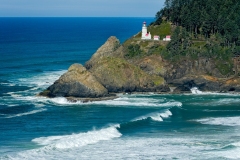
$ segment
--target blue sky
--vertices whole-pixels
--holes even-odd
[[[101,17],[154,17],[157,11],[159,11],[163,6],[165,0],[0,0],[0,17],[57,17]]]

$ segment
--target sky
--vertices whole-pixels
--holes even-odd
[[[0,0],[0,17],[154,17],[157,11],[159,11],[163,7],[165,0]]]

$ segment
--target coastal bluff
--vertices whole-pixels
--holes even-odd
[[[240,92],[240,78],[236,77],[230,77],[224,78],[217,69],[214,63],[210,60],[202,58],[195,61],[183,61],[180,63],[173,63],[163,59],[159,53],[155,54],[148,54],[135,57],[129,57],[129,46],[133,46],[145,42],[140,40],[138,41],[129,39],[125,43],[121,44],[117,38],[112,35],[92,56],[90,60],[86,62],[85,66],[78,64],[74,64],[69,67],[68,71],[64,74],[43,92],[39,93],[40,96],[53,97],[65,97],[74,101],[79,99],[83,101],[90,101],[116,98],[115,93],[142,93],[146,92],[163,93],[191,93],[191,88],[196,87],[203,91],[226,92]],[[146,45],[140,47],[137,51],[142,52],[149,53],[150,51],[155,53],[154,48],[158,48],[158,45],[162,45],[161,42],[153,42],[149,41]]]
[[[64,74],[50,86],[45,90],[39,94],[40,96],[53,97],[64,97],[73,99],[84,98],[94,98],[91,100],[112,96],[116,93],[121,93],[125,92],[129,93],[134,92],[169,92],[170,90],[165,81],[164,78],[158,75],[150,75],[137,66],[129,62],[120,55],[124,53],[124,49],[117,38],[112,35],[96,52],[88,62],[86,62],[85,67],[80,64],[73,64],[68,70],[65,74]]]

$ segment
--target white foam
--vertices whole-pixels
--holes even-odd
[[[17,83],[20,85],[25,85],[27,86],[38,87],[34,89],[41,88],[45,88],[54,83],[54,81],[56,81],[62,74],[66,72],[66,70],[61,70],[63,71],[46,72],[32,77],[25,78],[21,78],[17,80]]]
[[[204,93],[197,88],[198,87],[194,87],[190,89],[193,95],[194,94],[200,94]]]
[[[48,101],[52,102],[59,105],[75,105],[84,104],[80,101],[72,102],[67,100],[66,98],[62,97],[58,97],[54,98],[48,98]]]
[[[240,126],[240,117],[222,117],[218,118],[208,118],[196,120],[194,120],[203,124],[216,125],[231,126]]]
[[[170,136],[168,132],[166,134],[162,133],[161,136],[155,137],[145,137],[125,136],[121,138],[116,138],[106,141],[83,146],[84,147],[76,147],[64,149],[55,147],[51,144],[59,142],[59,137],[53,138],[49,141],[46,142],[47,146],[44,146],[38,149],[29,150],[20,152],[13,155],[7,155],[5,159],[20,159],[29,159],[33,160],[38,159],[86,159],[91,160],[130,159],[151,159],[230,159],[240,159],[240,148],[236,145],[238,147],[227,150],[222,150],[219,141],[219,136],[215,139],[211,136],[208,137],[196,135],[188,136],[189,135],[183,136],[182,134],[176,133],[176,136]],[[78,137],[76,137],[75,141],[79,141]]]
[[[204,92],[199,90],[197,87],[194,87],[190,89],[192,93],[192,94],[201,95],[220,95],[225,96],[223,95],[230,96],[239,96],[239,93],[226,93],[212,92],[208,92],[210,91],[206,92],[204,90]],[[186,95],[188,95],[187,93]]]
[[[183,103],[174,101],[167,102],[163,102],[163,100],[159,99],[145,98],[141,98],[123,97],[119,97],[121,98],[116,98],[118,99],[104,101],[90,102],[90,104],[98,104],[114,106],[129,106],[146,107],[171,107],[176,106],[181,107]]]
[[[2,83],[4,82],[0,83],[0,85],[7,86],[15,86],[15,84],[11,83]]]
[[[172,114],[168,109],[165,113],[161,113],[160,116],[163,118],[169,118],[167,117],[172,116]]]
[[[39,110],[35,110],[24,113],[21,113],[9,116],[5,117],[6,118],[11,118],[24,116],[34,114],[48,110],[46,109],[37,109]]]
[[[159,121],[159,122],[163,121],[163,118],[167,118],[173,115],[172,114],[169,110],[165,110],[167,111],[159,113],[157,112],[151,113],[144,116],[141,116],[134,119],[131,121],[135,121],[144,120],[150,118],[155,121]]]
[[[89,131],[85,133],[74,134],[70,135],[60,136],[56,136],[42,137],[34,139],[32,141],[39,144],[40,145],[44,145],[48,147],[53,149],[55,148],[62,149],[66,149],[79,147],[86,146],[86,145],[98,143],[99,141],[108,140],[112,140],[110,139],[121,137],[122,134],[116,129],[120,125],[114,125],[116,126],[111,126],[107,128],[105,128],[98,130]]]
[[[16,98],[20,100],[33,101],[47,103],[52,103],[58,105],[101,105],[112,106],[116,107],[117,106],[122,107],[124,106],[129,107],[133,106],[134,107],[144,107],[142,108],[149,107],[167,107],[167,108],[176,106],[181,108],[182,104],[181,102],[173,101],[165,102],[161,99],[143,98],[139,98],[123,97],[117,98],[113,100],[109,100],[97,101],[83,103],[82,101],[77,101],[75,102],[69,101],[64,97],[48,98],[32,96],[28,96],[24,97],[16,96]]]

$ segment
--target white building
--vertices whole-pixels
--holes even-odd
[[[171,41],[171,36],[169,35],[167,35],[166,38],[163,38],[163,41]]]
[[[147,29],[146,22],[143,22],[142,31],[142,38],[140,39],[146,39],[147,40],[151,39],[151,35],[150,32],[147,31]]]
[[[166,41],[171,41],[171,36],[169,35],[166,36]]]
[[[160,36],[154,35],[154,40],[159,40],[160,38]]]

